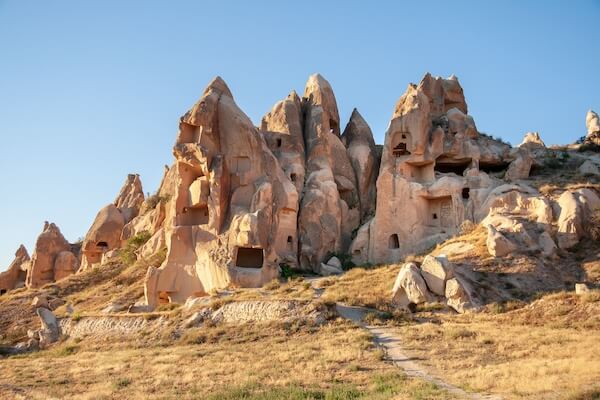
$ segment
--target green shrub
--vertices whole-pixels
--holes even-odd
[[[127,243],[120,253],[120,257],[122,262],[128,265],[132,265],[137,259],[136,251],[141,247],[150,239],[151,235],[148,231],[143,231],[128,239]]]

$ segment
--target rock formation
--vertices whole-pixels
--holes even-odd
[[[0,273],[0,296],[11,290],[25,286],[26,277],[30,259],[29,255],[25,247],[22,244],[15,253],[15,258],[6,271]]]
[[[221,78],[215,78],[206,89],[202,97],[181,119],[180,128],[174,148],[176,188],[165,225],[166,242],[168,250],[166,260],[160,268],[150,268],[146,277],[145,291],[147,303],[153,305],[160,301],[184,302],[189,296],[205,294],[212,289],[229,285],[257,287],[279,275],[278,259],[288,255],[295,239],[295,222],[298,209],[298,192],[293,183],[280,167],[276,157],[271,153],[263,136],[244,113],[238,108],[228,87]]]
[[[144,196],[141,181],[138,174],[129,174],[117,197],[113,203],[106,206],[100,210],[85,237],[82,246],[82,258],[81,269],[85,270],[96,264],[101,263],[103,254],[107,252],[121,247],[124,227],[131,221],[137,217],[144,202]],[[127,235],[124,239],[128,239]]]
[[[471,219],[477,200],[477,192],[487,189],[491,182],[487,173],[505,170],[508,165],[509,146],[478,134],[473,118],[466,114],[467,108],[462,89],[456,77],[447,79],[435,78],[427,74],[418,85],[411,84],[398,102],[387,130],[377,184],[377,204],[374,218],[360,228],[351,247],[351,253],[356,263],[367,262],[380,263],[397,261],[410,252],[419,252],[456,233],[462,220]]]
[[[600,119],[597,113],[592,110],[589,110],[586,115],[586,120],[587,136],[589,136],[600,133]]]
[[[71,254],[71,246],[64,237],[57,226],[53,223],[45,222],[43,231],[37,239],[30,263],[27,273],[26,282],[27,287],[36,288],[63,278],[77,271],[78,265],[75,255]]]

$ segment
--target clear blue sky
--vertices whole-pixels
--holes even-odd
[[[7,266],[19,244],[24,243],[30,252],[45,219],[56,223],[71,242],[84,235],[99,209],[114,199],[127,173],[140,173],[146,192],[155,192],[165,164],[172,163],[171,148],[175,138],[179,117],[195,102],[213,76],[220,75],[227,81],[239,106],[257,123],[265,112],[292,89],[301,92],[308,75],[318,71],[330,81],[336,94],[343,125],[356,106],[370,125],[380,144],[394,104],[410,82],[418,82],[425,72],[445,76],[455,73],[460,79],[478,129],[518,144],[525,131],[539,130],[546,143],[569,143],[585,133],[584,117],[589,108],[600,110],[600,1],[483,2],[479,1],[426,2],[290,1],[233,2],[223,1],[0,1],[0,271]]]

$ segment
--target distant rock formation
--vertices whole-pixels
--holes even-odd
[[[29,255],[25,247],[22,244],[15,253],[15,257],[14,259],[6,271],[0,273],[0,296],[11,290],[25,286],[26,277],[30,259]]]
[[[44,285],[65,277],[76,272],[78,265],[76,256],[71,252],[72,248],[70,244],[64,237],[57,226],[53,223],[45,222],[43,232],[38,236],[27,272],[26,281],[27,287],[34,288],[38,288]]]

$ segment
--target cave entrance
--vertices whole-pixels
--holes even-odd
[[[471,165],[471,160],[457,161],[441,161],[438,159],[435,164],[434,169],[436,172],[443,173],[453,173],[457,175],[462,176],[467,168]]]
[[[104,241],[101,241],[96,243],[96,247],[101,251],[107,251],[108,249],[108,243]]]
[[[389,237],[388,242],[388,247],[391,249],[397,249],[400,247],[400,243],[398,234],[393,234]]]
[[[499,173],[503,172],[507,169],[509,164],[504,162],[494,163],[488,163],[479,161],[479,170],[485,172],[489,174],[492,173]]]
[[[293,238],[292,236],[288,236],[287,239],[287,248],[289,251],[293,251]]]
[[[330,132],[336,134],[338,134],[339,130],[338,128],[338,124],[335,120],[331,119],[329,121]]]
[[[235,264],[237,267],[250,268],[261,268],[263,264],[263,249],[255,248],[239,247],[237,250]]]
[[[5,295],[3,294],[7,293],[7,289],[0,289],[0,295]]]
[[[396,132],[392,137],[392,153],[394,157],[400,157],[406,155],[411,155],[411,147],[412,143],[411,140],[411,136],[409,132]]]
[[[461,194],[462,198],[466,200],[470,198],[470,188],[463,188]]]

